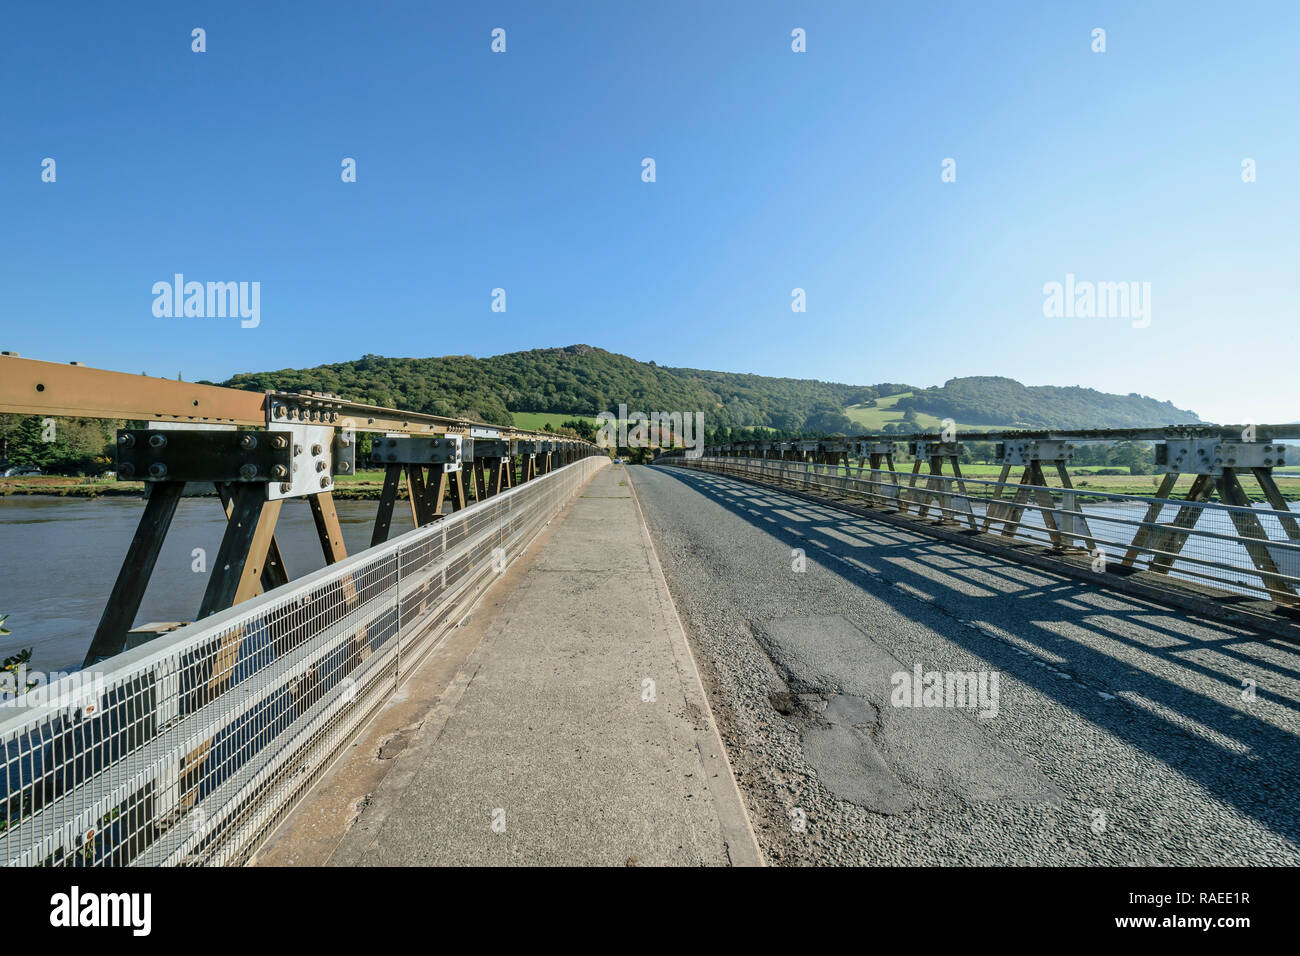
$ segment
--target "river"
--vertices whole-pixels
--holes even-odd
[[[34,649],[30,670],[59,672],[80,666],[144,506],[142,499],[123,497],[93,499],[28,496],[0,497],[0,613],[10,615],[4,625],[12,632],[0,638],[0,659],[28,646]],[[218,499],[193,497],[181,500],[136,622],[191,621],[201,600],[226,522]],[[301,500],[286,501],[277,524],[277,540],[291,580],[325,565],[308,502]],[[369,546],[377,501],[337,501],[337,509],[349,554]],[[401,502],[394,512],[393,536],[412,529],[409,507]],[[205,549],[207,570],[195,571],[193,550]]]

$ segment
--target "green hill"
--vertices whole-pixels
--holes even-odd
[[[918,415],[926,414],[982,427],[1019,427],[1042,428],[1065,427],[1138,427],[1199,422],[1200,418],[1194,413],[1137,393],[1121,396],[1081,387],[1027,386],[1009,378],[979,376],[951,379],[941,387],[918,390],[897,403],[896,408],[905,414],[909,409]]]
[[[848,406],[845,411],[857,430],[865,434],[878,434],[919,431],[933,432],[939,430],[943,418],[955,416],[949,415],[935,415],[920,411],[911,418],[904,420],[906,406],[900,407],[900,403],[915,394],[910,390],[887,397],[881,398],[872,404],[856,404]],[[987,423],[976,424],[954,418],[956,427],[963,432],[992,427]],[[1010,423],[997,423],[999,427],[1011,428]]]
[[[239,374],[222,384],[256,390],[315,390],[333,392],[357,400],[443,415],[465,415],[503,424],[516,424],[512,412],[520,412],[520,427],[532,427],[540,419],[558,426],[567,418],[592,416],[626,403],[630,411],[702,411],[709,429],[766,427],[788,434],[863,433],[924,430],[947,416],[963,426],[1115,427],[1200,421],[1195,414],[1142,396],[1109,395],[1084,388],[1028,388],[1007,378],[955,378],[940,388],[923,389],[899,383],[860,385],[661,366],[582,344],[486,357],[391,358],[375,355],[319,367]]]

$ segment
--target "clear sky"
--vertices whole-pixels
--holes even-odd
[[[1295,350],[1300,249],[1300,8],[1296,2],[938,3],[196,3],[170,2],[7,4],[0,17],[0,346],[29,356],[190,379],[382,355],[489,354],[582,342],[664,364],[845,381],[938,384],[953,376],[985,374],[1151,395],[1227,423],[1300,420]],[[260,281],[260,326],[245,330],[235,318],[155,318],[152,285],[181,272],[191,281]],[[1119,318],[1044,318],[1044,285],[1077,280],[1150,282],[1150,326]],[[343,158],[357,160],[357,182],[340,181]],[[956,159],[957,182],[940,182],[943,159]],[[806,289],[807,312],[790,311],[794,287]],[[805,29],[807,53],[791,52],[792,29]],[[493,288],[506,289],[506,313],[491,312]],[[206,53],[192,52],[192,28],[206,29]],[[642,158],[656,160],[656,182],[642,182]],[[41,182],[44,158],[56,160],[56,182]],[[506,53],[491,52],[496,27],[506,30]],[[1242,182],[1244,158],[1255,160],[1257,182]],[[1106,29],[1106,52],[1092,52],[1096,27]]]

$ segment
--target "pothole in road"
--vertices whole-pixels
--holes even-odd
[[[376,755],[378,760],[391,760],[407,748],[412,732],[408,730],[400,730],[382,741]]]
[[[770,701],[774,709],[784,717],[790,718],[794,717],[814,720],[825,710],[827,698],[823,693],[799,693],[784,691],[771,694]]]
[[[1060,803],[1061,792],[1026,760],[1004,746],[978,718],[962,709],[894,706],[891,698],[895,675],[910,669],[853,624],[840,616],[830,615],[765,621],[757,636],[786,689],[768,696],[772,707],[799,733],[801,754],[824,786],[841,799],[882,815],[899,814],[918,807],[955,803],[1024,802]]]
[[[803,756],[825,786],[839,798],[883,815],[897,815],[913,809],[916,803],[903,784],[892,772],[874,744],[873,735],[878,725],[879,713],[876,707],[859,697],[826,689],[813,691],[801,687],[798,691],[777,692],[770,696],[772,705],[799,733]]]

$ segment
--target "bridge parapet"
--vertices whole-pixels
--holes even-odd
[[[918,457],[907,485],[892,468],[829,473],[814,464],[792,461],[665,458],[665,464],[720,472],[753,481],[774,484],[835,501],[860,504],[921,527],[959,526],[960,539],[976,543],[1031,547],[1027,554],[1036,560],[1044,546],[1064,561],[1074,554],[1085,561],[1082,568],[1095,576],[1140,574],[1139,586],[1160,597],[1178,601],[1193,593],[1228,613],[1279,626],[1293,641],[1298,637],[1293,618],[1300,609],[1300,522],[1274,487],[1271,509],[1252,506],[1227,470],[1216,485],[1203,475],[1185,500],[1172,502],[1165,495],[1139,496],[1073,488],[1065,475],[1061,487],[1049,487],[1039,458],[1027,455],[1029,476],[1016,484],[1005,480],[1009,463],[998,481],[964,477],[955,461],[953,475],[927,474],[922,486]],[[1223,502],[1210,502],[1203,493],[1206,481],[1219,489]],[[1166,516],[1172,505],[1177,505],[1172,521]],[[1064,469],[1064,459],[1048,459]]]
[[[35,361],[4,352],[0,357],[0,413],[147,420],[150,430],[122,430],[117,443],[118,479],[144,481],[147,503],[84,661],[87,666],[122,651],[187,482],[211,482],[221,499],[229,522],[197,618],[201,619],[285,584],[289,579],[274,534],[283,500],[303,497],[309,502],[327,564],[347,557],[333,497],[335,476],[355,473],[356,432],[379,432],[371,456],[386,471],[371,539],[372,547],[386,542],[396,501],[404,490],[417,528],[551,470],[554,465],[597,453],[592,443],[469,420],[368,405],[323,392],[257,392],[130,375],[79,366]],[[517,479],[513,453],[483,458],[474,453],[475,440],[541,445],[541,469],[528,454]],[[471,462],[472,474],[461,475],[463,462]]]
[[[480,502],[474,506],[179,629],[30,693],[0,710],[0,866],[238,865],[244,861],[334,757],[448,630],[456,625],[485,589],[608,459],[596,455]]]

